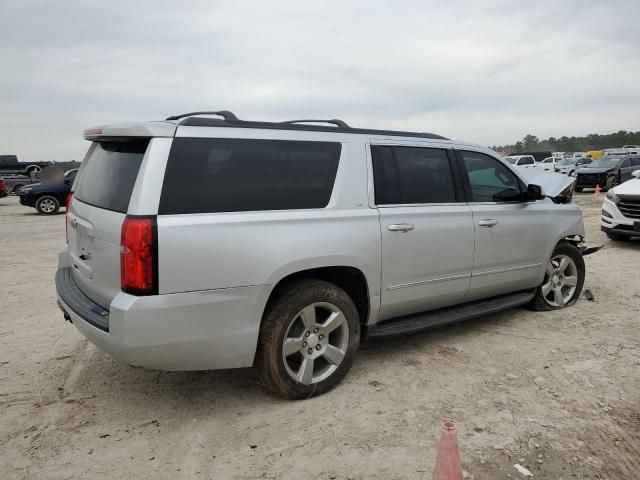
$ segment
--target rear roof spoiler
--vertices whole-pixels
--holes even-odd
[[[144,122],[115,124],[106,126],[89,128],[84,131],[84,137],[86,140],[95,141],[111,139],[143,138],[160,137],[173,137],[177,128],[176,124],[168,122],[159,121],[157,122]]]

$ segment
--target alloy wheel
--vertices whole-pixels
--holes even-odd
[[[43,212],[47,213],[51,213],[55,210],[56,206],[54,201],[48,198],[43,200],[40,203],[40,208]]]
[[[545,280],[542,286],[542,294],[547,304],[556,307],[564,307],[570,302],[575,292],[578,281],[578,270],[574,261],[568,255],[556,255],[550,259],[546,266]]]
[[[295,380],[306,385],[314,384],[323,381],[334,373],[342,362],[346,354],[349,343],[349,330],[346,317],[338,307],[328,302],[318,302],[307,306],[299,312],[292,320],[285,334],[282,347],[282,356],[287,373]]]

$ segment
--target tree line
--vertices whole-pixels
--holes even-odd
[[[498,146],[491,147],[492,149],[511,153],[515,153],[533,151],[554,151],[577,152],[584,152],[592,150],[599,150],[607,148],[618,148],[624,145],[640,145],[640,131],[635,132],[629,131],[621,130],[617,132],[609,134],[591,134],[581,137],[569,137],[565,136],[558,138],[550,137],[541,141],[537,136],[530,134],[525,135],[523,139],[512,145]]]

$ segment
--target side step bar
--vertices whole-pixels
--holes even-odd
[[[494,313],[514,307],[523,305],[531,301],[535,297],[535,292],[529,291],[523,291],[467,303],[460,305],[444,308],[414,315],[391,319],[369,326],[367,330],[367,338],[371,339],[392,337],[412,334],[443,325],[462,321]]]

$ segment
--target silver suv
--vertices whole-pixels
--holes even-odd
[[[272,122],[241,121],[230,112],[199,112],[171,117],[164,121],[107,126],[84,131],[91,144],[77,176],[67,214],[67,244],[60,254],[56,282],[59,303],[67,319],[96,346],[127,364],[161,370],[196,370],[255,366],[262,384],[288,398],[306,398],[329,390],[346,375],[362,340],[408,334],[522,305],[538,310],[560,309],[575,302],[584,283],[585,268],[581,252],[584,231],[581,210],[570,201],[574,178],[531,169],[536,185],[489,149],[431,134],[357,129],[339,120]]]

